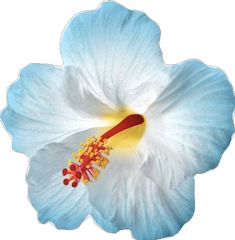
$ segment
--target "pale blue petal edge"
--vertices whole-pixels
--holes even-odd
[[[201,142],[200,146],[193,142],[198,148],[199,155],[198,156],[198,161],[193,162],[195,169],[190,173],[193,174],[202,173],[214,168],[217,167],[224,152],[230,144],[235,131],[234,124],[235,97],[233,87],[226,74],[223,70],[217,67],[210,66],[197,59],[190,59],[180,63],[169,66],[170,76],[173,80],[162,93],[158,100],[166,103],[163,110],[165,112],[171,111],[170,109],[175,107],[180,109],[179,113],[171,114],[177,122],[177,115],[182,115],[181,123],[183,127],[185,123],[192,124],[191,135],[192,137],[195,133],[195,139]],[[182,134],[181,140],[187,144],[190,144],[190,140],[186,138],[184,140]],[[194,125],[206,124],[200,129],[195,129]],[[175,94],[174,102],[169,98]],[[187,133],[188,127],[186,128],[184,133]],[[173,118],[171,122],[175,122]]]
[[[226,75],[221,69],[209,66],[199,60],[191,59],[175,65],[167,65],[171,82],[147,111],[146,116],[149,120],[149,130],[146,134],[147,141],[143,143],[140,151],[146,160],[141,169],[148,174],[153,180],[157,174],[159,183],[174,187],[185,179],[199,173],[203,173],[211,169],[217,167],[224,152],[230,143],[234,132],[234,124],[233,117],[235,105],[235,100],[233,88]],[[146,154],[141,149],[148,149]]]
[[[145,41],[150,42],[155,49],[151,49],[158,56],[157,61],[162,62],[162,53],[159,44],[161,32],[158,24],[148,17],[144,12],[131,10],[114,1],[103,1],[98,9],[81,12],[74,16],[67,25],[63,33],[60,44],[61,55],[65,65],[71,65],[79,67],[83,66],[84,59],[86,61],[87,51],[91,58],[96,47],[104,47],[104,50],[109,48],[113,49],[112,45],[121,40],[121,44],[127,43],[131,50],[133,45],[138,46],[144,45]],[[94,61],[98,61],[100,59],[93,59]],[[118,36],[122,39],[117,39]],[[99,56],[93,56],[98,58]],[[95,63],[89,62],[93,64]],[[86,66],[84,66],[85,70]],[[106,42],[99,42],[104,41]]]
[[[91,11],[83,12],[78,15],[74,16],[65,29],[61,39],[60,49],[62,58],[65,66],[70,65],[76,66],[82,73],[83,79],[89,87],[89,90],[100,99],[104,101],[109,101],[113,107],[125,106],[129,106],[138,100],[140,106],[141,105],[140,92],[151,92],[150,86],[155,82],[152,80],[158,76],[161,86],[165,84],[162,74],[163,64],[162,53],[159,45],[160,35],[160,29],[157,24],[142,12],[130,10],[115,2],[111,1],[107,1],[102,3],[98,9]],[[137,89],[141,89],[139,94],[137,94]]]

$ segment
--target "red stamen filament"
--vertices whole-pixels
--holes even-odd
[[[101,137],[107,139],[108,139],[113,136],[119,133],[120,132],[132,127],[143,123],[144,121],[144,119],[142,115],[137,114],[134,114],[130,115],[125,118],[119,123],[111,129],[104,133]]]

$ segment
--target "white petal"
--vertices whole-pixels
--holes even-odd
[[[101,102],[84,89],[82,79],[78,71],[72,67],[59,68],[51,65],[31,64],[24,68],[21,72],[18,80],[9,88],[8,95],[8,106],[3,112],[1,117],[7,130],[10,132],[13,138],[13,144],[14,150],[31,155],[44,145],[51,142],[59,140],[76,132],[103,125],[98,116],[110,111],[108,107]]]
[[[111,232],[113,228],[111,224],[109,223],[90,205],[86,186],[79,184],[77,188],[73,188],[70,186],[63,186],[63,177],[61,172],[63,168],[67,167],[68,163],[68,159],[71,159],[71,153],[77,150],[80,143],[85,138],[95,133],[91,131],[87,131],[77,134],[65,139],[60,143],[52,143],[45,146],[33,156],[30,162],[30,168],[27,176],[27,180],[29,188],[29,197],[32,204],[37,211],[39,219],[42,223],[51,222],[58,228],[63,229],[73,229],[79,227],[81,224],[89,214],[95,215],[99,223],[105,225]]]
[[[61,43],[61,52],[65,65],[73,65],[80,69],[89,87],[98,98],[105,102],[111,101],[114,106],[127,105],[138,112],[143,111],[156,97],[156,91],[160,91],[165,85],[167,80],[163,64],[162,55],[159,45],[160,34],[160,30],[156,23],[147,17],[144,13],[136,11],[131,11],[117,3],[110,1],[102,3],[101,7],[96,10],[81,13],[73,18],[68,25],[63,35]]]
[[[169,67],[169,73],[172,81],[146,113],[146,117],[148,122],[145,137],[140,148],[142,156],[145,161],[142,167],[144,172],[153,179],[157,179],[162,184],[169,184],[174,187],[185,178],[189,176],[207,171],[217,166],[223,153],[230,143],[231,137],[234,131],[233,119],[232,115],[234,110],[235,100],[232,87],[224,73],[220,70],[213,67],[209,67],[201,62],[196,60],[190,60],[180,64]]]
[[[153,181],[144,175],[141,170],[135,167],[130,168],[126,162],[132,161],[138,163],[142,160],[128,157],[122,158],[121,156],[113,158],[111,155],[109,167],[99,176],[97,181],[88,185],[89,194],[91,203],[103,216],[106,219],[114,225],[118,230],[123,229],[130,229],[134,237],[138,240],[153,240],[176,234],[184,224],[192,217],[194,210],[194,182],[193,178],[189,179],[174,189],[165,188],[158,184],[157,181]]]

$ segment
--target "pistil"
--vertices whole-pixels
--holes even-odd
[[[127,129],[144,123],[144,119],[142,115],[138,114],[131,114],[126,117],[120,122],[112,128],[104,133],[98,138],[94,137],[92,138],[88,138],[85,143],[81,144],[82,149],[78,150],[78,152],[72,154],[72,156],[76,162],[70,160],[68,164],[68,168],[63,169],[62,172],[63,176],[68,176],[63,180],[64,185],[68,185],[71,182],[72,187],[76,187],[80,181],[86,184],[93,181],[92,180],[96,180],[100,173],[100,169],[104,169],[108,165],[109,161],[107,157],[112,149],[108,142],[108,139],[121,132]]]

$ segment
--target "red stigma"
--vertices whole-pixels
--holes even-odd
[[[62,171],[63,176],[67,175],[68,171],[65,167]]]
[[[70,170],[75,171],[76,169],[76,165],[75,164],[71,164],[70,166]]]
[[[63,181],[64,185],[68,185],[69,184],[69,180],[68,179],[64,179]]]
[[[80,179],[82,175],[81,172],[76,172],[76,178],[79,179]]]
[[[78,183],[79,182],[75,181],[72,183],[72,187],[75,187],[73,188],[77,187]]]

